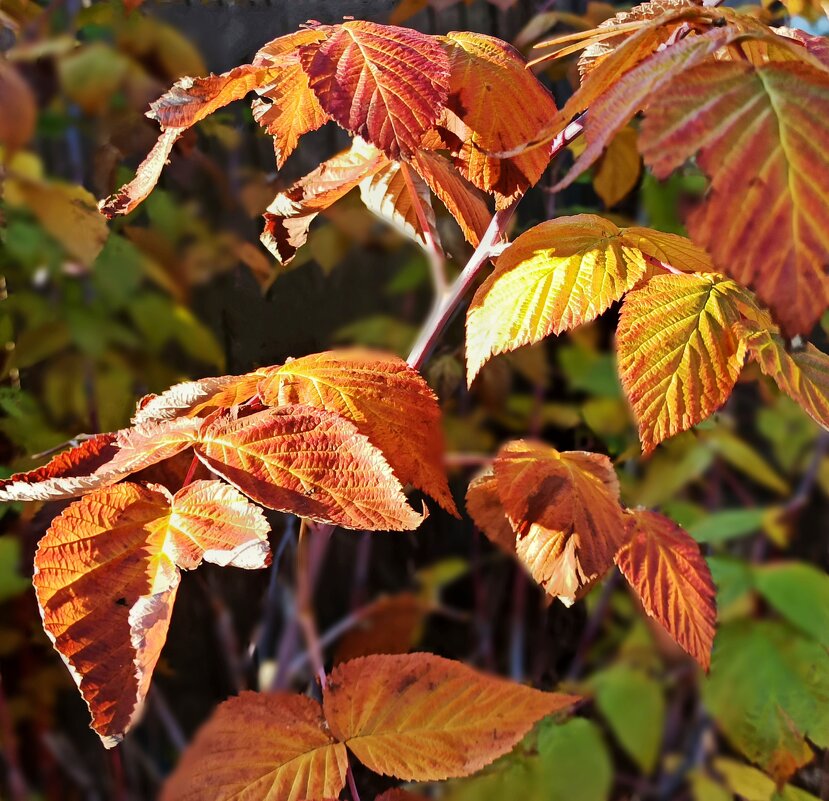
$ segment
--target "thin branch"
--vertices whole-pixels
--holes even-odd
[[[326,676],[324,668],[323,653],[317,629],[313,605],[313,588],[311,584],[312,574],[309,561],[310,556],[307,520],[303,518],[300,525],[297,552],[297,615],[304,634],[314,672],[318,679],[322,689],[326,688]]]

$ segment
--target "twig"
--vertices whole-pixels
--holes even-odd
[[[312,666],[321,688],[325,690],[326,682],[322,648],[317,630],[313,606],[313,588],[311,584],[311,571],[309,563],[309,549],[308,524],[306,519],[302,519],[300,525],[297,552],[297,615],[304,634]]]
[[[356,785],[356,784],[351,767],[350,760],[347,764],[347,781],[351,797],[351,801],[360,801],[360,797]]]

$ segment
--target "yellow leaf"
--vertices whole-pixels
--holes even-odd
[[[617,347],[620,377],[638,423],[644,453],[648,453],[660,442],[704,420],[728,399],[742,367],[746,349],[745,342],[733,331],[747,294],[734,281],[714,274],[657,275],[640,288],[628,294],[623,305],[617,332]]]
[[[476,292],[467,315],[467,377],[470,384],[483,364],[493,355],[510,351],[593,320],[638,283],[647,274],[650,260],[665,261],[681,269],[704,269],[710,265],[705,253],[684,238],[641,228],[619,228],[611,222],[595,215],[583,214],[549,221],[533,227],[517,238],[497,260],[495,270]]]
[[[637,131],[629,126],[619,131],[611,141],[598,164],[593,180],[593,187],[607,208],[613,207],[627,196],[636,185],[641,173],[641,160],[637,146]]]

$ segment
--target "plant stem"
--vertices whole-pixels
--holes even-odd
[[[496,212],[474,252],[458,277],[443,297],[438,300],[408,358],[409,365],[415,369],[420,370],[447,326],[451,321],[471,286],[475,283],[481,271],[493,255],[521,198],[517,197],[507,207]],[[582,115],[569,124],[553,138],[550,155],[551,159],[583,132]]]
[[[313,586],[316,576],[312,574],[309,557],[308,521],[303,518],[300,525],[298,538],[297,561],[297,615],[305,637],[312,666],[322,689],[326,688],[326,677],[322,649],[317,630],[313,606]]]
[[[349,790],[351,797],[351,801],[360,801],[359,793],[357,789],[356,784],[350,764],[347,765],[347,779]]]

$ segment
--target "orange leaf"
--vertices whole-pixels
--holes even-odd
[[[302,45],[313,45],[322,41],[325,37],[320,30],[306,29],[278,38],[259,50],[253,62],[254,66],[268,66],[272,69],[270,82],[255,89],[260,97],[252,103],[253,117],[273,136],[277,167],[281,168],[290,154],[294,151],[301,136],[322,126],[329,118],[320,106],[316,96],[311,90],[308,79],[299,60],[298,47]]]
[[[825,268],[829,255],[829,229],[820,220],[829,200],[829,157],[814,145],[826,135],[821,121],[829,117],[829,73],[806,63],[779,62],[756,65],[743,61],[718,61],[699,66],[680,75],[649,101],[640,141],[645,161],[662,177],[696,153],[699,166],[711,179],[711,187],[700,207],[691,214],[688,224],[692,236],[709,250],[716,264],[744,285],[753,287],[790,334],[809,331],[829,304],[829,277]],[[789,41],[784,37],[776,37],[781,44]],[[805,49],[790,45],[797,52]]]
[[[395,161],[389,163],[360,183],[360,192],[363,203],[374,214],[388,222],[405,236],[409,237],[428,250],[441,251],[440,238],[438,233],[428,185],[423,180],[409,165],[403,162]]]
[[[510,351],[593,320],[638,283],[648,272],[648,257],[678,261],[681,268],[705,269],[711,266],[705,253],[683,238],[642,228],[619,228],[611,222],[595,215],[583,214],[550,220],[530,229],[517,238],[499,257],[494,271],[478,289],[469,308],[466,325],[467,377],[470,385],[484,363],[493,355]]]
[[[5,110],[0,122],[0,144],[5,150],[7,155],[12,154],[28,143],[34,133],[37,119],[37,106],[34,95],[29,85],[5,58],[0,61],[0,105]]]
[[[203,559],[243,567],[263,567],[268,563],[267,524],[262,513],[234,490],[216,481],[205,481],[183,488],[174,498],[161,487],[147,487],[128,482],[96,491],[71,504],[53,523],[38,545],[33,580],[46,631],[69,668],[92,714],[92,726],[108,748],[120,741],[138,717],[166,635],[180,576],[178,567],[195,568]]]
[[[440,154],[421,149],[412,154],[412,164],[431,190],[441,201],[460,226],[465,238],[476,248],[487,228],[491,217],[491,213],[479,191],[456,171],[448,160]]]
[[[226,413],[203,425],[196,452],[209,469],[225,478],[247,495],[267,507],[347,528],[370,530],[412,530],[423,520],[407,503],[400,484],[380,451],[349,421],[330,412],[297,404],[262,411],[240,419]]]
[[[277,195],[265,213],[265,227],[261,240],[282,265],[289,263],[301,246],[305,243],[311,223],[318,214],[389,163],[387,158],[373,146],[358,138],[353,141],[351,147],[323,163],[284,192]]]
[[[480,673],[462,664],[428,654],[421,653],[401,656],[369,656],[339,665],[332,671],[322,704],[332,734],[346,745],[370,770],[403,779],[427,781],[469,775],[510,750],[540,718],[567,708],[580,699],[575,696],[542,692],[502,679]]]
[[[413,30],[363,21],[350,21],[340,25],[317,28],[327,36],[323,43],[299,47],[300,59],[323,109],[345,129],[364,138],[392,158],[410,153],[417,147],[424,132],[434,124],[446,100],[449,74],[447,56],[436,39]]]
[[[133,180],[101,203],[99,207],[104,216],[111,217],[129,213],[147,197],[156,184],[176,141],[186,129],[230,102],[242,98],[250,91],[269,79],[270,68],[244,65],[221,75],[212,75],[202,78],[181,78],[171,89],[152,104],[147,115],[161,124],[163,132],[148,156],[139,167]]]
[[[199,415],[210,409],[234,407],[247,401],[256,395],[259,381],[266,375],[264,370],[237,376],[210,377],[194,381],[182,382],[171,387],[159,395],[148,395],[140,400],[131,422],[136,426],[150,422],[161,422],[183,416]]]
[[[571,605],[587,585],[602,576],[612,566],[614,556],[624,538],[624,521],[619,499],[619,486],[612,464],[606,456],[585,452],[560,452],[542,443],[519,440],[503,445],[494,463],[498,493],[506,515],[517,534],[516,551],[535,579],[552,596],[557,597],[567,606]]]
[[[115,441],[115,434],[98,434],[55,456],[45,465],[28,472],[15,474],[7,479],[0,481],[0,502],[21,501],[41,501],[72,497],[101,485],[101,479],[93,474],[97,469],[108,462],[116,452]]]
[[[463,176],[480,189],[495,195],[497,208],[503,208],[537,182],[549,161],[550,147],[538,147],[506,160],[487,154],[509,151],[533,139],[547,127],[556,114],[555,104],[550,94],[527,68],[525,61],[511,46],[496,38],[474,33],[456,32],[443,37],[450,64],[451,80],[446,108],[439,122],[442,137],[453,152],[456,164]]]
[[[416,645],[421,636],[425,619],[429,613],[430,607],[423,599],[414,593],[405,592],[380,598],[361,610],[359,622],[343,636],[336,650],[335,664],[372,654],[395,654],[406,653]]]
[[[763,373],[773,378],[781,390],[799,404],[808,415],[824,428],[829,429],[829,356],[808,343],[800,350],[787,350],[785,343],[776,331],[764,329],[746,330],[746,339],[749,353],[759,364]]]
[[[645,611],[665,628],[674,640],[706,670],[709,666],[716,619],[715,589],[708,566],[697,544],[689,534],[668,518],[655,512],[641,510],[627,512],[627,523],[629,538],[616,555],[616,563],[642,602]]]
[[[265,694],[247,691],[221,704],[200,730],[163,788],[160,801],[200,801],[204,799],[268,799],[272,801],[302,801],[306,799],[337,798],[345,783],[347,759],[345,746],[335,741],[328,732],[319,703],[307,697],[284,693]]]
[[[361,349],[347,349],[321,353],[290,360],[260,385],[263,402],[268,405],[303,404],[332,412],[351,421],[382,453],[402,483],[410,483],[433,497],[450,513],[458,514],[449,489],[443,462],[444,447],[437,398],[420,374],[399,357]]]
[[[477,527],[489,538],[491,542],[513,557],[516,551],[516,535],[507,517],[500,500],[494,469],[491,465],[482,471],[470,481],[466,496],[466,509]]]
[[[704,420],[728,399],[743,365],[745,354],[745,343],[732,329],[740,318],[740,305],[746,301],[746,293],[734,281],[715,274],[657,275],[640,288],[628,293],[622,308],[617,331],[617,348],[620,378],[637,420],[643,451],[647,454],[660,442]]]

